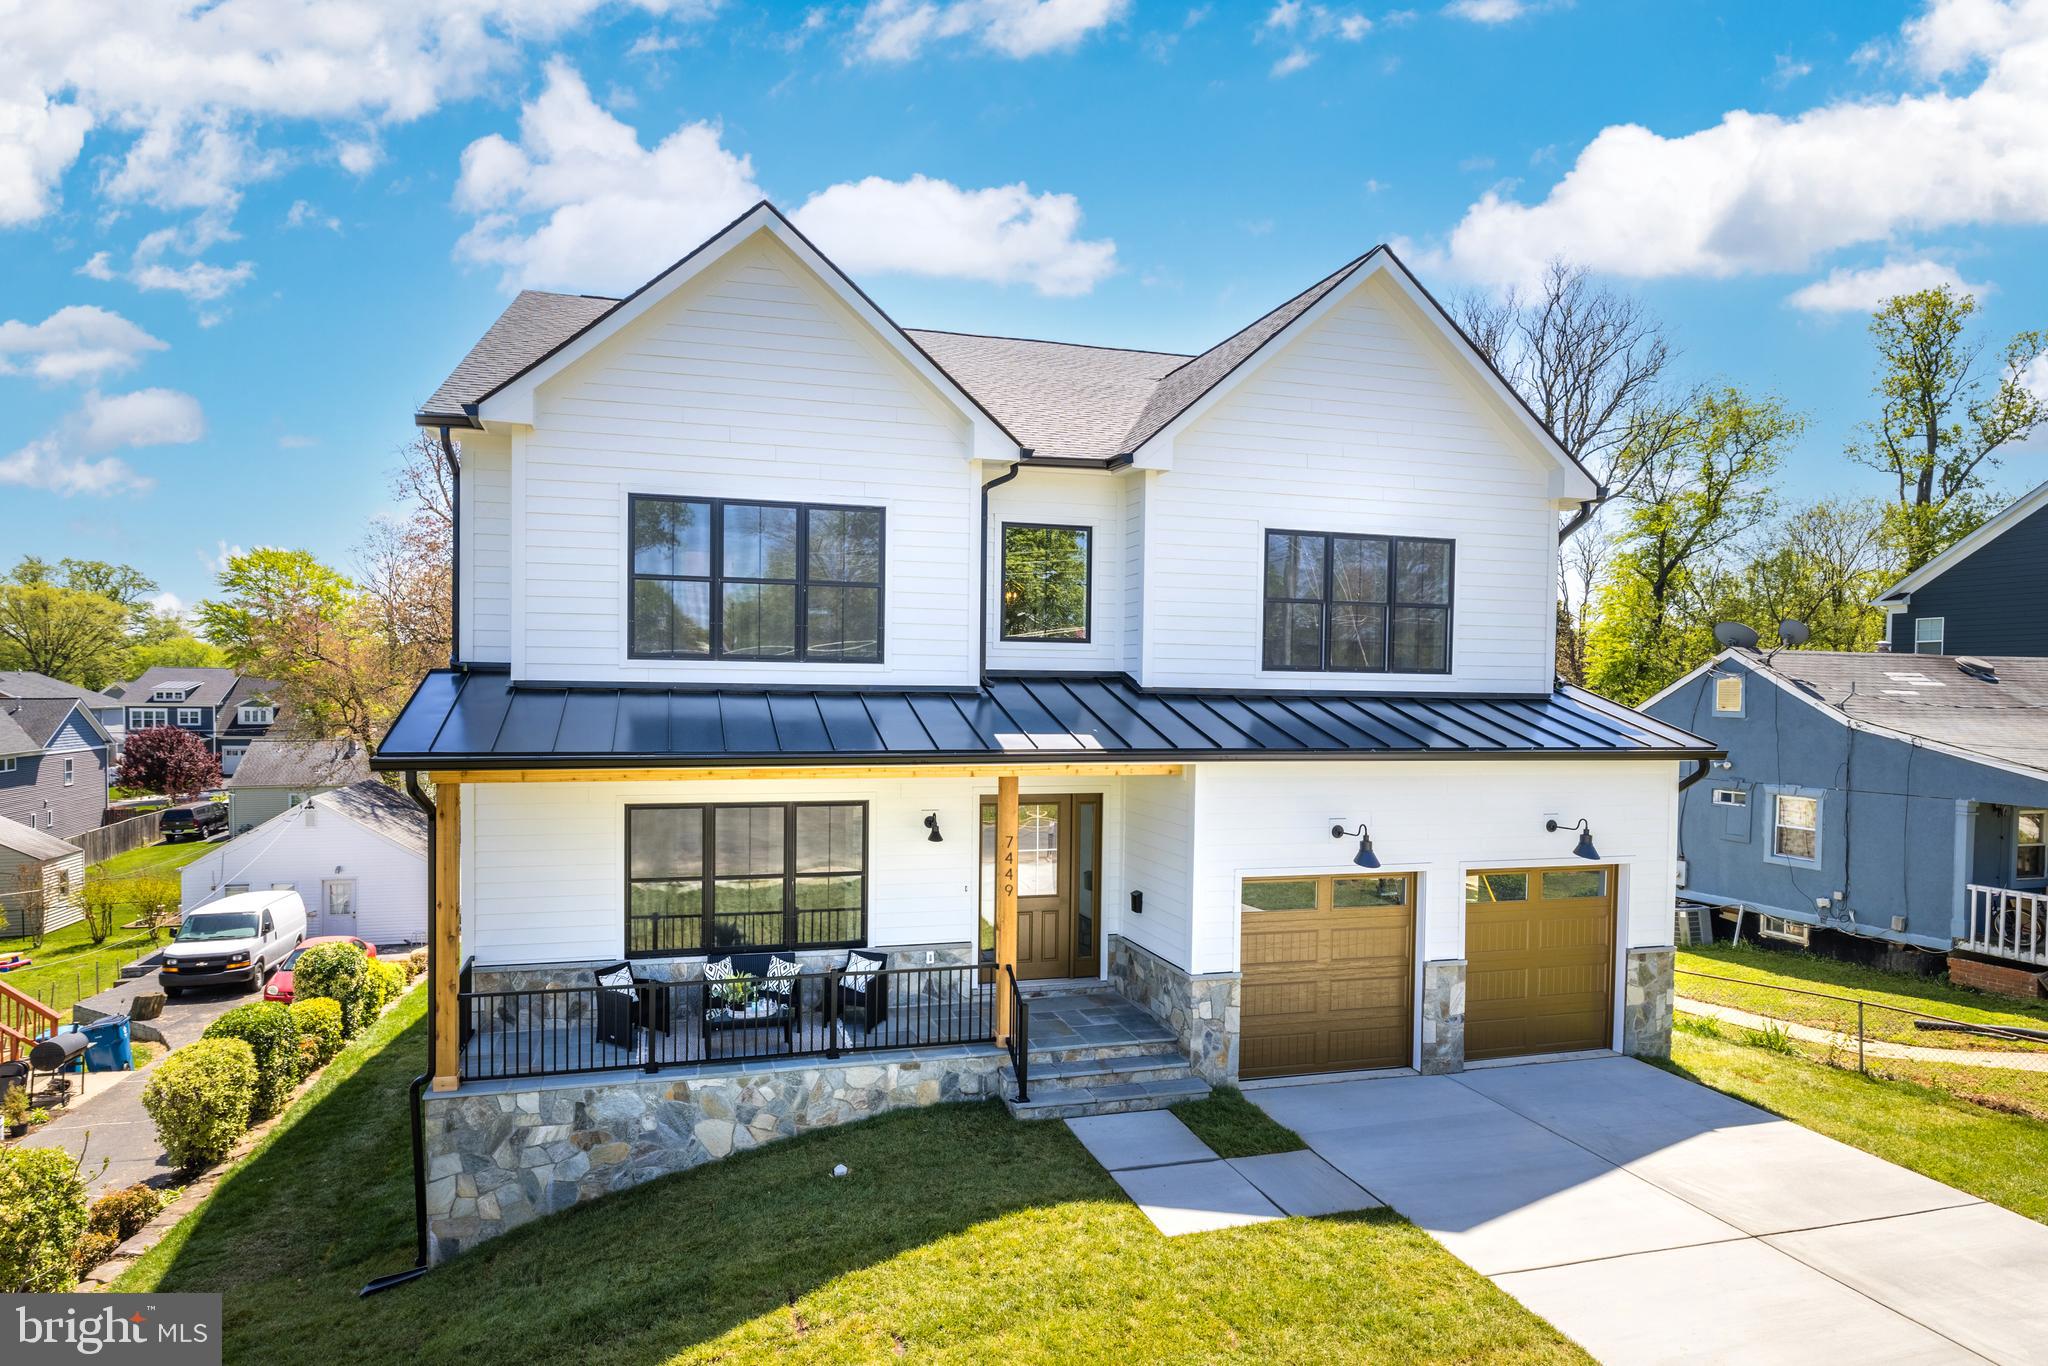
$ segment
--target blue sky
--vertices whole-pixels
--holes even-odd
[[[0,0],[11,47],[0,59],[0,554],[127,559],[187,605],[206,593],[223,546],[300,545],[340,565],[389,501],[384,480],[413,411],[521,284],[604,293],[636,284],[763,193],[783,206],[903,324],[1177,350],[1200,350],[1371,244],[1391,239],[1439,296],[1504,286],[1561,254],[1640,294],[1672,327],[1687,375],[1775,391],[1812,421],[1785,483],[1795,496],[1883,489],[1840,452],[1871,404],[1864,312],[1887,290],[1941,278],[1978,288],[1992,338],[2048,322],[2048,0],[1672,5],[1626,0],[1456,0],[1407,7],[1079,0],[891,0],[810,7],[685,0],[224,0],[139,7],[103,0],[48,6]],[[1999,482],[2015,491],[2048,476],[2041,446],[2010,457]]]

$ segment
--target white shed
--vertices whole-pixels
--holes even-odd
[[[351,934],[381,945],[424,943],[426,935],[427,822],[424,814],[410,799],[373,779],[316,795],[217,847],[183,869],[183,908],[187,913],[219,897],[243,891],[290,887],[299,892],[307,907],[309,935]]]
[[[10,820],[0,819],[0,936],[13,937],[28,934],[27,918],[32,908],[41,910],[45,933],[68,926],[84,918],[79,892],[85,877],[84,855],[76,845]]]

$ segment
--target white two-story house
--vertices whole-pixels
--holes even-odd
[[[1387,248],[1371,250],[1206,351],[1172,354],[902,328],[771,207],[762,204],[624,299],[522,293],[417,414],[459,463],[458,666],[427,677],[376,755],[377,768],[431,777],[436,819],[435,1085],[427,1103],[430,1223],[443,1253],[533,1214],[772,1137],[893,1105],[999,1093],[1026,1115],[1163,1104],[1220,1081],[1393,1068],[1452,1071],[1472,1060],[1584,1050],[1664,1051],[1669,1039],[1676,795],[1713,747],[1554,680],[1559,527],[1599,492]],[[606,1135],[567,1160],[480,1150],[466,1097],[515,1090],[549,1138],[602,1110]],[[725,1100],[698,1099],[745,1072]]]

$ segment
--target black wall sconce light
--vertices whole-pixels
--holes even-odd
[[[1600,857],[1592,839],[1588,821],[1583,819],[1574,824],[1561,826],[1557,819],[1546,820],[1546,830],[1553,833],[1561,829],[1576,829],[1581,833],[1573,851],[1574,855],[1589,860],[1596,860]]]
[[[923,824],[929,830],[928,842],[938,843],[944,841],[939,824],[938,813],[934,811],[925,813]]]
[[[1340,824],[1333,825],[1331,829],[1332,838],[1341,838],[1355,834],[1359,839],[1359,847],[1352,861],[1357,867],[1375,869],[1381,866],[1380,861],[1375,854],[1367,826],[1363,822],[1356,831],[1349,831]]]

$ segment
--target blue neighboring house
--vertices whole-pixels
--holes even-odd
[[[197,734],[219,758],[223,775],[232,776],[251,743],[269,734],[278,721],[277,684],[222,668],[163,666],[150,669],[136,679],[119,686],[115,696],[124,709],[123,728],[126,734],[153,727],[172,726]]]
[[[2043,606],[2042,579],[2048,568],[2048,483],[2043,483],[1879,596],[1876,604],[1888,613],[1887,644],[1891,653],[1961,656],[2048,656],[2048,606]]]
[[[112,741],[85,699],[96,695],[42,675],[10,673],[0,676],[0,820],[13,821],[59,840],[69,840],[101,825],[105,813]]]
[[[2048,964],[2048,658],[1731,649],[1679,680],[1641,708],[1657,718],[1712,740],[1728,757],[1680,795],[1683,895],[1718,910],[1726,922],[1741,910],[1745,938],[1754,933],[1821,947],[1840,937],[1948,954],[1952,979],[2033,995],[2037,976]]]

